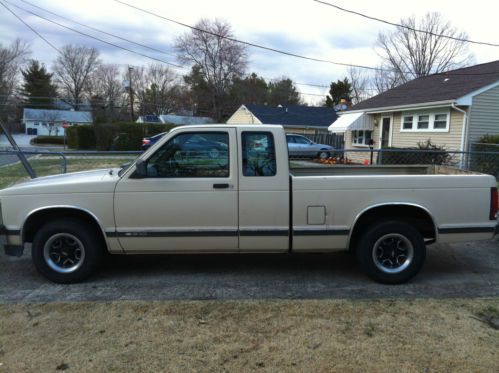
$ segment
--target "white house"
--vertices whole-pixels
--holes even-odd
[[[45,109],[41,109],[25,108],[23,114],[23,122],[25,126],[26,134],[32,135],[53,136],[60,136],[64,135],[64,124],[71,125],[85,125],[93,123],[92,114],[90,111],[51,110]]]
[[[168,114],[166,115],[145,115],[141,116],[137,119],[136,123],[161,124],[187,125],[191,125],[212,124],[214,123],[213,119],[209,117],[201,117],[189,115],[184,115]]]

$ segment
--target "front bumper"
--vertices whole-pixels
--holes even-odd
[[[6,255],[20,257],[23,253],[23,244],[16,244],[12,242],[20,242],[20,230],[10,230],[6,228],[2,223],[0,226],[0,250],[2,247]]]

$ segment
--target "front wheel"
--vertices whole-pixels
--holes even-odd
[[[329,152],[325,151],[322,151],[318,153],[318,158],[322,160],[329,158],[330,155]]]
[[[362,268],[368,276],[378,282],[388,284],[399,284],[407,282],[417,274],[423,266],[426,255],[426,248],[424,243],[424,239],[417,229],[411,225],[406,223],[394,221],[387,221],[378,223],[364,233],[359,240],[356,252],[357,258]]]
[[[102,241],[99,237],[99,232],[95,232],[94,229],[84,222],[76,219],[63,219],[50,222],[43,225],[35,235],[32,246],[32,260],[37,270],[43,275],[50,280],[57,283],[73,283],[82,281],[89,277],[95,270],[102,260],[104,250]]]

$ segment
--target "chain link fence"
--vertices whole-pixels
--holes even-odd
[[[362,149],[337,149],[329,152],[327,157],[320,157],[320,153],[313,155],[307,154],[304,152],[300,155],[290,156],[293,167],[349,165],[440,165],[458,168],[463,170],[472,171],[493,175],[499,181],[499,147],[495,147],[493,152],[489,146],[486,150],[463,152],[457,151],[435,150],[405,149],[372,149],[368,148]]]
[[[438,150],[404,149],[372,149],[368,148],[344,149],[335,148],[324,153],[306,150],[297,155],[290,155],[291,168],[324,167],[333,167],[337,165],[362,165],[367,167],[373,165],[440,165],[494,175],[499,181],[499,145],[489,144],[473,144],[470,152]],[[18,153],[22,152],[26,158],[36,177],[63,173],[103,168],[115,168],[132,161],[143,152],[139,151],[78,151],[23,149],[16,150],[11,147],[2,147],[0,151],[0,189],[30,178],[28,171],[20,161]]]

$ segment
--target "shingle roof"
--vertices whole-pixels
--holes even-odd
[[[276,124],[286,126],[322,127],[326,128],[334,122],[338,117],[335,110],[333,108],[323,107],[313,107],[293,105],[279,107],[249,104],[244,106],[264,124]]]
[[[432,102],[444,101],[457,99],[476,90],[499,81],[499,60],[450,71],[445,73],[435,74],[425,77],[418,78],[359,103],[351,108],[351,110],[358,110],[378,108]]]
[[[45,121],[49,121],[60,122],[65,121],[73,123],[92,123],[92,113],[88,111],[81,111],[59,110],[36,109],[30,108],[24,108],[24,120]]]
[[[165,115],[160,115],[161,120],[165,123],[180,125],[186,125],[211,124],[214,122],[212,118],[206,117],[184,116],[180,115],[169,114]]]

